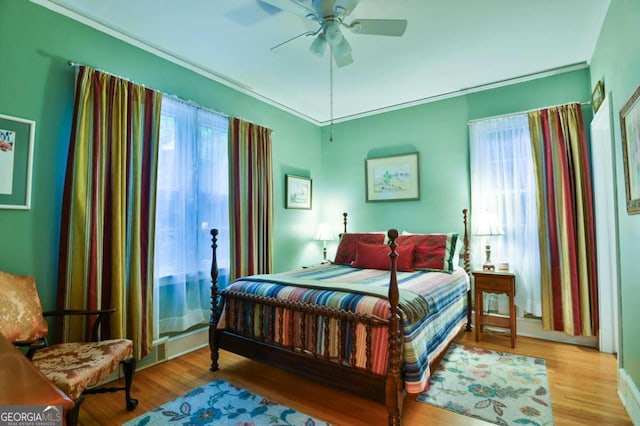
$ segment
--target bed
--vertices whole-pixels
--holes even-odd
[[[221,349],[276,366],[324,384],[384,403],[388,410],[388,425],[399,425],[403,397],[406,393],[416,394],[426,390],[431,367],[462,328],[471,330],[467,209],[463,213],[464,234],[412,234],[400,235],[394,228],[385,233],[348,233],[346,212],[344,216],[344,229],[334,262],[282,273],[239,278],[221,292],[217,284],[218,273],[216,260],[217,230],[212,230],[212,313],[209,325],[209,339],[212,372],[218,370],[218,354]]]

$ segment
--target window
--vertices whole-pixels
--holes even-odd
[[[229,262],[228,235],[229,222],[228,167],[228,118],[187,103],[165,96],[163,100],[160,127],[156,198],[155,257],[154,270],[155,274],[156,328],[159,334],[181,332],[195,325],[208,322],[210,313],[211,228],[219,228],[218,261],[221,271],[220,282],[224,284]]]
[[[528,118],[526,114],[471,122],[470,129],[471,178],[472,199],[471,220],[473,233],[473,212],[487,212],[497,218],[504,232],[502,236],[491,237],[492,258],[494,265],[503,260],[509,262],[510,270],[517,275],[515,304],[525,312],[541,316],[540,268],[537,217],[537,194]],[[485,258],[484,251],[485,237],[476,237],[472,239],[471,256],[475,267],[479,268]]]

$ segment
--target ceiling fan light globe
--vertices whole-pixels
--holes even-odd
[[[334,46],[332,46],[334,56],[337,57],[343,57],[351,53],[351,47],[347,40],[345,38],[341,38],[343,39],[339,43]]]
[[[322,57],[326,48],[326,42],[322,35],[318,35],[313,41],[311,44],[309,49],[311,53],[319,57]]]

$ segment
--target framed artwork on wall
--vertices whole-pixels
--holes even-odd
[[[35,130],[35,121],[0,114],[0,208],[7,209],[30,209],[33,150]]]
[[[287,174],[285,183],[286,201],[285,207],[288,209],[312,209],[312,180],[308,178],[297,176]]]
[[[600,107],[603,101],[604,97],[604,87],[602,81],[599,80],[596,85],[591,95],[591,103],[595,114]]]
[[[620,116],[623,151],[627,210],[628,214],[636,214],[640,213],[640,87],[638,87],[633,94],[621,109]]]
[[[377,158],[365,159],[365,180],[366,202],[391,201],[399,201],[420,200],[419,181],[419,154],[416,152],[407,154],[383,157]]]

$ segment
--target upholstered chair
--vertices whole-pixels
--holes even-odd
[[[67,425],[77,425],[79,408],[86,394],[125,390],[126,409],[133,410],[139,401],[131,398],[130,390],[135,367],[132,341],[127,339],[116,339],[99,341],[100,324],[105,315],[116,309],[89,311],[70,310],[59,312],[43,312],[33,276],[20,276],[0,271],[0,331],[6,338],[17,346],[27,347],[26,355],[39,370],[74,402],[74,406],[67,414]],[[84,342],[60,343],[48,346],[46,341],[48,326],[44,316],[55,316],[76,315],[92,315],[96,317],[93,329],[93,342]],[[117,371],[122,364],[125,381],[125,387],[96,387]]]

